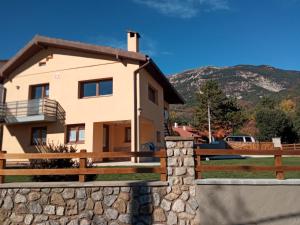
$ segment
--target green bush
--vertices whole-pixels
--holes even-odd
[[[30,161],[30,168],[33,169],[62,169],[79,168],[79,164],[78,161],[71,159],[36,159]],[[32,177],[34,181],[40,181],[44,182],[51,181],[78,181],[78,175],[36,175]],[[62,145],[55,145],[51,143],[44,147],[47,149],[47,153],[76,153],[77,149],[72,146]],[[94,180],[96,176],[94,175],[87,175],[85,180]],[[92,163],[93,162],[89,161],[87,167],[92,167]]]

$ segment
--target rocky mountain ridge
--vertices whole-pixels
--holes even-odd
[[[185,99],[188,105],[193,105],[196,99],[195,96],[202,84],[209,79],[216,80],[227,95],[237,98],[241,102],[248,105],[254,105],[264,96],[276,96],[279,98],[293,98],[299,101],[300,91],[300,71],[285,70],[266,65],[255,66],[253,65],[236,65],[238,66],[219,67],[211,66],[201,67],[181,72],[168,77],[170,81]]]

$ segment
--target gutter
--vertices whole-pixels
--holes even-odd
[[[137,103],[137,77],[138,73],[148,65],[150,64],[150,61],[148,57],[147,58],[147,62],[142,65],[134,71],[134,106],[133,110],[134,114],[134,149],[137,150],[138,146],[138,134],[137,130],[138,124],[138,119],[137,110],[138,112]],[[134,158],[134,162],[137,162],[137,158],[135,156]]]

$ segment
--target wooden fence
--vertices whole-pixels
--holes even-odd
[[[92,174],[120,174],[143,173],[160,173],[160,179],[165,182],[166,178],[166,151],[162,150],[154,152],[104,152],[98,153],[86,152],[86,150],[82,150],[78,153],[22,153],[18,154],[12,153],[0,152],[0,183],[4,183],[5,176],[10,175],[74,175],[78,175],[80,183],[85,181],[85,175]],[[10,169],[6,168],[6,159],[23,159],[27,160],[38,159],[79,159],[79,167],[77,168],[44,169]],[[87,163],[88,159],[95,159],[118,158],[127,158],[130,157],[149,157],[160,158],[160,167],[138,167],[114,168],[99,168],[95,167],[87,168]]]
[[[228,146],[232,149],[245,150],[274,150],[274,146],[273,142],[239,142],[229,142],[231,141],[227,142]]]
[[[300,150],[280,150],[282,149],[274,150],[247,150],[239,149],[241,150],[216,149],[212,149],[206,150],[197,148],[195,151],[196,163],[196,170],[197,178],[201,180],[201,173],[207,171],[238,171],[249,172],[274,171],[276,178],[280,180],[284,179],[284,171],[300,171],[300,166],[286,166],[282,164],[282,155],[293,156],[300,156]],[[201,156],[224,156],[226,155],[265,155],[274,156],[274,166],[266,166],[244,165],[203,165],[201,162]]]
[[[282,144],[282,149],[285,150],[300,150],[300,144],[298,143],[296,144]]]

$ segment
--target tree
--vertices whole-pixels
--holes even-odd
[[[297,133],[298,137],[300,137],[300,107],[298,107],[298,109],[296,111],[296,115],[294,119],[294,124],[295,130]]]
[[[279,105],[280,109],[285,112],[285,113],[290,114],[294,113],[296,109],[296,103],[291,99],[285,99],[281,101]]]
[[[294,129],[293,124],[290,118],[282,111],[278,109],[277,109],[263,108],[265,109],[260,109],[256,114],[256,119],[257,127],[259,131],[259,139],[265,141],[271,141],[272,138],[277,137],[281,137],[282,142],[287,143],[292,143],[296,141],[297,139],[297,135]]]
[[[240,126],[245,120],[241,107],[237,103],[236,99],[230,98],[227,97],[220,88],[217,82],[212,80],[207,80],[201,87],[199,93],[197,93],[197,106],[196,115],[197,127],[201,130],[208,130],[208,113],[207,115],[208,106],[209,104],[210,108],[211,122],[212,128],[217,129],[222,128],[228,130],[228,129],[232,131],[235,127]]]

